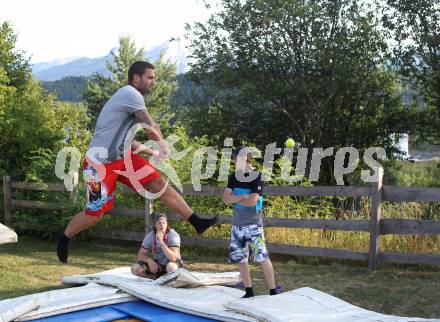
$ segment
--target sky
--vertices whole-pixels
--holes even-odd
[[[17,36],[17,48],[25,51],[32,63],[44,62],[58,59],[81,56],[90,57],[98,57],[106,55],[113,48],[117,46],[119,37],[123,35],[129,35],[135,40],[137,47],[144,47],[148,49],[163,43],[173,37],[183,36],[185,23],[189,23],[206,20],[211,12],[204,5],[203,0],[160,0],[153,1],[143,0],[109,0],[105,1],[91,0],[40,0],[36,1],[22,0],[0,0],[0,24],[4,21],[10,21]]]

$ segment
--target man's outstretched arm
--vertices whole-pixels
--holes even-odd
[[[145,133],[149,139],[158,141],[164,138],[162,133],[159,127],[155,122],[149,113],[146,109],[144,109],[134,112],[134,114],[135,118],[138,123],[144,123],[152,127],[152,129],[144,129]]]

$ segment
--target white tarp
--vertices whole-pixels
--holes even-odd
[[[11,229],[4,225],[0,223],[0,244],[11,243],[17,242],[18,238],[16,233]]]
[[[192,288],[175,288],[167,286],[156,285],[150,282],[126,281],[128,282],[118,284],[118,288],[136,297],[151,303],[177,311],[222,321],[258,321],[257,319],[228,310],[225,306],[229,302],[240,298],[245,294],[240,290],[223,286],[212,286]]]
[[[96,283],[102,285],[112,286],[116,287],[117,282],[132,281],[143,281],[141,282],[153,281],[150,279],[138,277],[132,274],[130,267],[121,267],[93,274],[78,275],[64,276],[61,279],[61,283],[69,285],[81,285],[91,283]]]
[[[366,310],[348,303],[330,295],[311,288],[301,288],[274,296],[259,296],[248,299],[242,299],[244,292],[236,289],[223,286],[201,286],[189,288],[179,288],[169,287],[174,283],[188,283],[184,286],[194,286],[206,277],[218,275],[218,280],[231,278],[231,280],[236,278],[236,274],[220,273],[201,275],[197,273],[180,270],[174,274],[169,274],[163,278],[154,281],[132,275],[129,267],[125,267],[90,275],[82,275],[63,277],[63,283],[75,284],[98,283],[115,286],[121,290],[138,298],[157,305],[178,311],[223,321],[253,321],[332,322],[420,322],[435,321],[440,322],[440,319],[428,319],[400,317],[382,314]],[[79,288],[65,289],[70,299],[72,291]],[[166,285],[159,285],[159,283],[170,283]],[[96,296],[98,300],[102,296]],[[182,277],[182,281],[177,280]]]
[[[228,321],[256,321],[255,319],[230,311],[224,307],[228,302],[242,297],[245,293],[240,290],[223,286],[218,286],[200,287],[187,289],[171,287],[176,281],[179,276],[186,277],[191,279],[184,282],[186,286],[190,285],[192,280],[199,284],[201,283],[192,271],[190,277],[186,270],[180,270],[174,274],[166,274],[174,281],[165,286],[157,284],[164,281],[165,279],[153,281],[149,279],[141,278],[132,275],[129,266],[89,275],[64,276],[61,281],[66,284],[82,284],[90,282],[114,286],[138,298],[160,306],[187,313],[219,320]],[[236,280],[238,272],[222,273],[201,274],[202,280],[208,281],[207,277],[220,276],[212,280],[225,282],[226,281]],[[183,284],[179,280],[177,284]]]
[[[38,304],[36,300],[32,299],[28,299],[18,298],[13,301],[7,300],[0,302],[0,322],[8,322],[13,320],[19,317],[28,312],[38,308]]]
[[[208,273],[198,272],[190,272],[185,269],[179,269],[160,278],[155,280],[154,281],[146,278],[141,278],[133,275],[130,270],[130,267],[122,267],[94,274],[82,275],[64,276],[61,280],[63,284],[78,284],[97,283],[104,285],[116,286],[118,282],[129,281],[140,281],[144,282],[149,281],[154,284],[161,285],[167,285],[173,287],[191,287],[217,285],[234,286],[240,282],[240,276],[239,272]]]
[[[312,288],[304,287],[274,296],[258,296],[253,298],[241,299],[228,303],[227,307],[235,311],[255,317],[262,321],[279,322],[329,322],[333,321],[338,322],[405,322],[440,321],[440,319],[428,319],[401,317],[382,314],[366,310],[348,303],[335,297]]]
[[[171,273],[165,275],[160,278],[152,282],[158,285],[167,285],[173,287],[186,287],[209,286],[214,285],[233,286],[237,285],[241,281],[239,272],[228,272],[214,273],[192,272],[182,268],[175,271]]]
[[[18,321],[24,321],[47,317],[80,310],[107,305],[137,300],[136,298],[115,288],[91,283],[85,286],[62,289],[33,294],[11,299],[0,301],[0,317],[4,314],[8,319],[1,320],[1,322],[10,321],[14,319]],[[14,316],[7,315],[9,311],[16,310],[17,306],[23,303],[36,303],[33,307]],[[6,313],[2,313],[1,308],[5,308]]]

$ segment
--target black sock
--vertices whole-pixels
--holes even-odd
[[[277,293],[276,288],[272,288],[274,289],[270,289],[270,295],[277,295]]]
[[[253,287],[245,287],[246,294],[241,298],[247,298],[254,297]]]
[[[196,230],[198,234],[203,234],[208,228],[217,223],[219,219],[217,215],[211,218],[202,218],[197,215],[197,214],[194,213],[187,219]]]
[[[62,233],[59,238],[58,242],[57,251],[57,255],[59,260],[64,263],[67,263],[68,255],[68,244],[70,240],[64,233]]]

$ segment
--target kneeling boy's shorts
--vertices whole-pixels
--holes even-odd
[[[158,266],[158,269],[156,273],[151,272],[149,268],[148,264],[145,264],[145,274],[154,276],[154,279],[158,278],[166,274],[167,274],[166,267],[166,265],[159,264],[156,260],[154,260]],[[183,268],[184,266],[182,259],[178,258],[174,263],[176,263],[178,267],[179,268]]]

